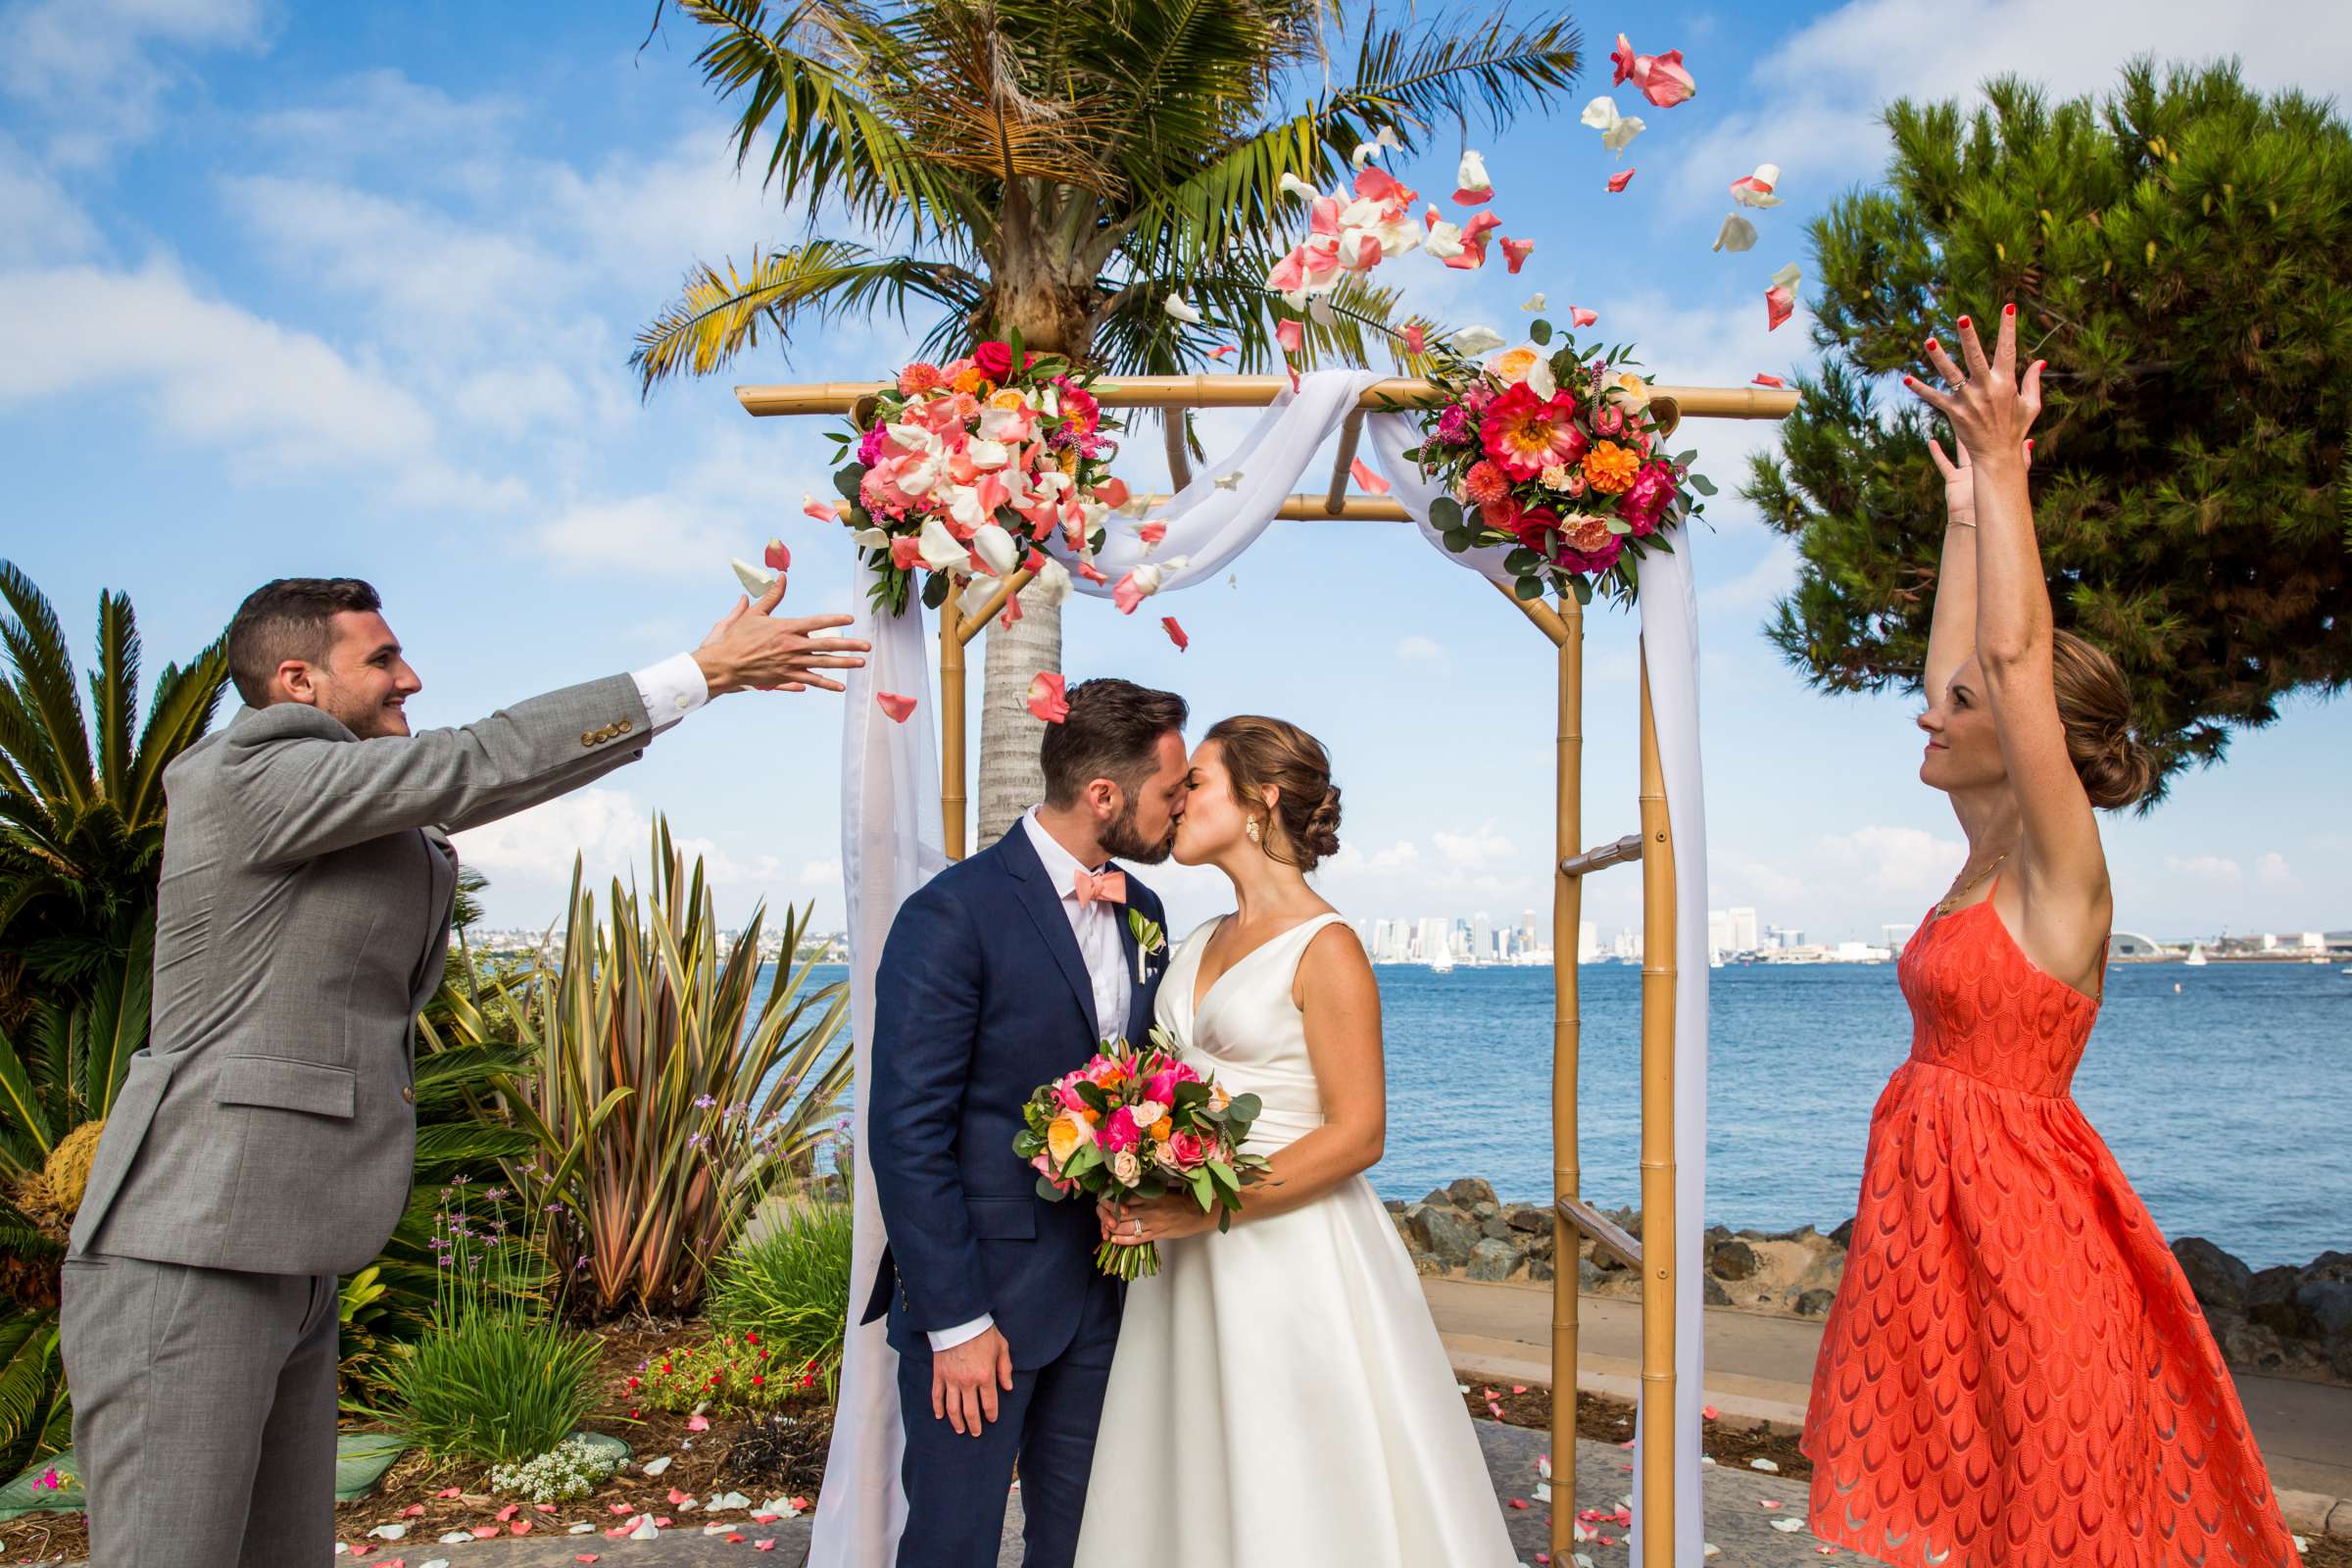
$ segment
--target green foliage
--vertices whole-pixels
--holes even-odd
[[[771,1411],[813,1398],[822,1377],[819,1366],[799,1362],[764,1342],[764,1335],[755,1332],[682,1336],[676,1343],[655,1349],[624,1383],[624,1396],[643,1407],[675,1413],[702,1409],[720,1414]]]
[[[529,1159],[509,1160],[509,1175],[536,1205],[559,1205],[550,1257],[578,1292],[577,1306],[595,1317],[635,1309],[662,1315],[689,1313],[705,1294],[707,1262],[732,1243],[779,1180],[808,1174],[854,1067],[841,1033],[849,1004],[846,985],[811,986],[811,960],[799,955],[808,911],[787,912],[774,978],[754,1013],[764,912],[757,909],[728,954],[718,952],[718,924],[699,858],[690,868],[673,848],[665,820],[656,820],[650,896],[612,884],[605,917],[575,872],[564,951],[532,974],[514,1008],[526,1067],[501,1081],[502,1107],[533,1144]]]
[[[594,1381],[602,1348],[596,1338],[562,1324],[537,1227],[513,1228],[500,1190],[485,1191],[476,1208],[460,1183],[437,1212],[432,1245],[438,1258],[435,1298],[426,1332],[392,1360],[385,1380],[395,1404],[390,1420],[436,1461],[465,1460],[487,1464],[519,1465],[556,1447],[599,1402]]]
[[[1581,38],[1563,14],[1521,26],[1506,14],[1387,26],[1365,12],[1349,49],[1349,17],[1331,0],[933,0],[773,9],[759,0],[680,0],[679,13],[708,31],[697,61],[709,85],[739,108],[734,133],[739,162],[763,160],[766,181],[818,211],[828,195],[904,255],[820,237],[754,258],[747,272],[697,266],[680,300],[640,332],[633,363],[647,388],[672,373],[715,374],[768,331],[781,341],[795,320],[935,307],[924,352],[951,358],[990,331],[1018,330],[1033,348],[1064,351],[1117,373],[1153,373],[1202,367],[1216,343],[1238,343],[1245,369],[1278,361],[1263,276],[1304,216],[1278,188],[1287,173],[1327,188],[1345,174],[1353,145],[1392,128],[1407,152],[1476,118],[1499,131],[1523,112],[1563,103],[1578,74]],[[1394,297],[1357,286],[1333,321],[1310,326],[1317,347],[1362,364]],[[1183,289],[1206,318],[1189,326],[1165,315],[1162,300]]]
[[[1745,496],[1798,545],[1802,573],[1769,631],[1788,659],[1827,691],[1916,688],[1924,662],[1942,514],[1940,481],[1925,451],[1928,422],[1900,390],[1896,409],[1882,408],[1883,376],[1927,374],[1921,340],[1962,313],[1991,325],[2006,301],[2019,305],[2021,361],[2048,360],[2034,457],[2035,514],[2057,621],[2109,651],[2132,678],[2138,725],[2170,773],[2223,757],[2231,726],[2261,727],[2296,689],[2335,692],[2352,676],[2352,135],[2326,104],[2292,93],[2263,99],[2227,67],[2163,73],[2140,61],[2106,101],[2056,104],[2014,79],[1987,85],[1988,108],[1964,119],[1957,105],[1896,102],[1886,112],[1895,148],[1884,187],[1845,196],[1811,227],[1822,284],[1814,335],[1829,357],[1784,430],[1781,454],[1757,459]]]
[[[841,1362],[851,1302],[852,1207],[848,1202],[798,1203],[783,1211],[775,1228],[760,1238],[740,1243],[716,1266],[704,1313],[719,1329],[756,1334],[796,1376],[814,1371],[830,1398]]]
[[[53,1309],[32,1309],[0,1314],[0,1476],[13,1476],[25,1467],[67,1448],[71,1442],[71,1410],[59,1345],[57,1312]]]
[[[10,677],[0,683],[0,958],[28,995],[55,997],[88,979],[127,948],[154,902],[166,811],[164,767],[204,734],[228,674],[224,643],[216,642],[183,666],[168,664],[157,679],[145,720],[135,728],[142,649],[128,596],[109,593],[100,597],[96,662],[86,678],[90,707],[85,710],[63,627],[44,594],[13,564],[0,560],[0,646],[9,654]],[[0,995],[0,1028],[20,1023],[24,1001]]]

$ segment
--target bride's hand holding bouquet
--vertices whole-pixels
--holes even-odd
[[[1108,1041],[1088,1064],[1035,1090],[1024,1110],[1025,1129],[1014,1138],[1014,1152],[1039,1172],[1038,1193],[1052,1201],[1086,1194],[1116,1215],[1172,1216],[1180,1210],[1198,1220],[1181,1231],[1166,1222],[1121,1235],[1106,1234],[1096,1259],[1101,1270],[1128,1281],[1159,1270],[1156,1239],[1227,1227],[1240,1206],[1240,1189],[1261,1178],[1268,1165],[1264,1157],[1241,1152],[1261,1107],[1255,1095],[1233,1097],[1181,1061],[1165,1036],[1154,1030],[1150,1049],[1139,1054],[1121,1041]]]

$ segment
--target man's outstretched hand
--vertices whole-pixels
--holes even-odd
[[[843,685],[817,671],[861,667],[869,643],[821,634],[853,622],[854,616],[839,614],[774,619],[773,615],[785,595],[786,579],[781,573],[757,602],[745,597],[714,626],[694,654],[711,697],[750,689],[799,692],[813,687],[839,692]]]

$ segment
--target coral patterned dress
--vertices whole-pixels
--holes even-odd
[[[1987,899],[1922,924],[1900,959],[1899,980],[1914,1016],[1914,1046],[1875,1105],[1848,1262],[1821,1345],[1801,1446],[1814,1464],[1809,1520],[1818,1537],[1905,1568],[2030,1568],[2049,1564],[2132,1568],[2287,1568],[2298,1561],[2230,1377],[2187,1284],[2151,1218],[2068,1092],[2099,1003],[2034,966]]]

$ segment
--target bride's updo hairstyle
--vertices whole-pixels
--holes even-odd
[[[2092,806],[2115,810],[2145,797],[2159,776],[2155,757],[2132,733],[2131,693],[2121,669],[2107,654],[2071,631],[2057,630],[2053,639],[2053,686],[2069,756]]]
[[[1284,720],[1258,715],[1235,715],[1216,722],[1202,739],[1217,742],[1235,798],[1261,826],[1263,848],[1275,858],[1308,872],[1340,849],[1341,789],[1331,781],[1329,758],[1323,746],[1305,731]],[[1268,786],[1278,793],[1268,820],[1261,801]]]

